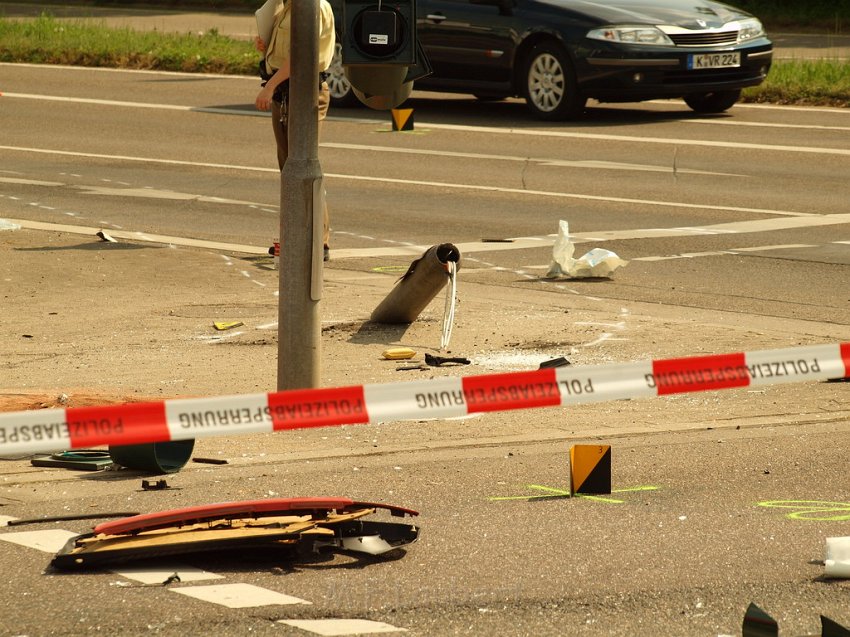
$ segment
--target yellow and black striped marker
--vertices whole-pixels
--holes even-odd
[[[570,494],[611,494],[611,445],[573,445],[570,450]]]
[[[413,109],[391,109],[392,123],[392,131],[410,131],[414,130],[414,126]]]

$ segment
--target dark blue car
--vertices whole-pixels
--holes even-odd
[[[703,113],[723,112],[737,102],[743,88],[760,84],[769,73],[773,47],[757,17],[722,3],[706,0],[416,0],[417,33],[434,73],[415,82],[416,90],[467,93],[484,100],[523,96],[533,116],[549,121],[578,117],[590,97],[602,102],[632,102],[661,98],[682,98],[693,110]],[[330,87],[334,104],[350,104],[356,102],[337,55],[331,70]],[[333,0],[338,25],[342,24],[341,0]]]

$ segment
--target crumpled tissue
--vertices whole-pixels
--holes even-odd
[[[588,252],[578,259],[574,259],[575,245],[569,240],[569,225],[567,221],[559,220],[559,232],[553,247],[553,258],[545,278],[553,278],[561,276],[567,276],[572,278],[609,277],[612,272],[628,263],[610,250],[596,248]]]

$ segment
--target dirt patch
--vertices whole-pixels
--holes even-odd
[[[134,402],[154,402],[160,400],[156,398],[123,395],[117,392],[98,392],[84,391],[64,393],[51,393],[40,391],[12,393],[0,393],[0,412],[7,412],[59,408],[95,406],[109,405]]]

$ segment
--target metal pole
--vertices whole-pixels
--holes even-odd
[[[290,0],[292,15],[290,97],[288,113],[289,154],[281,174],[281,188],[279,297],[278,358],[277,390],[318,387],[320,383],[321,325],[319,309],[323,268],[322,255],[322,209],[323,199],[322,174],[318,159],[318,36],[319,2],[315,0]]]

